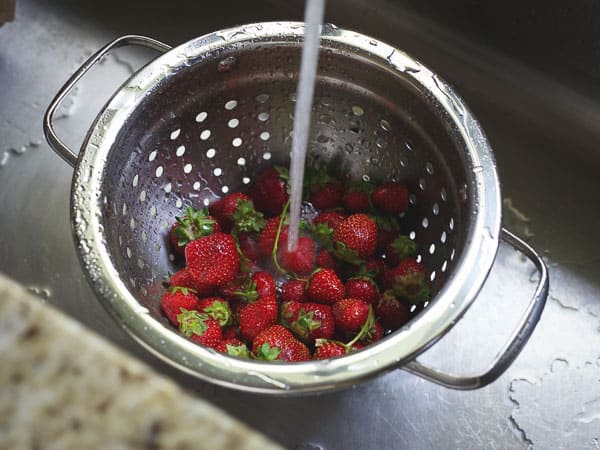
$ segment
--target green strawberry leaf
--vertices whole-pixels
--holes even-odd
[[[252,201],[239,199],[237,203],[237,207],[232,216],[234,223],[234,228],[232,234],[239,234],[240,232],[257,233],[261,232],[267,222],[264,218],[263,213],[256,210]]]
[[[227,354],[231,356],[245,358],[249,358],[249,353],[247,347],[244,345],[240,345],[226,344],[226,346]]]
[[[185,215],[183,216],[176,217],[177,226],[174,228],[173,232],[177,240],[178,245],[182,247],[186,245],[190,242],[201,237],[209,235],[213,233],[216,222],[214,219],[210,218],[209,213],[207,208],[196,210],[188,206],[185,210]]]
[[[414,303],[423,303],[431,299],[431,290],[424,274],[422,273],[413,273],[396,277],[391,288],[396,295]]]
[[[205,321],[209,319],[208,314],[202,314],[195,310],[187,310],[184,308],[180,308],[181,312],[177,317],[179,324],[179,329],[186,337],[190,337],[194,335],[202,336],[207,329]]]
[[[400,231],[400,225],[397,217],[393,216],[370,215],[370,217],[374,220],[380,230],[381,229],[387,231]]]
[[[366,194],[370,194],[373,190],[375,186],[372,182],[360,180],[361,181],[351,181],[346,183],[346,190],[350,192],[361,192]]]
[[[177,292],[181,292],[182,294],[187,296],[191,293],[195,294],[198,292],[192,288],[179,286],[174,286],[169,289],[171,293],[172,294],[176,294]]]
[[[281,352],[280,348],[276,347],[271,347],[269,343],[265,342],[258,348],[256,356],[257,359],[265,360],[270,361],[276,360]]]
[[[314,239],[323,247],[329,251],[331,251],[333,247],[333,241],[332,243],[333,233],[333,229],[329,227],[326,223],[318,223],[313,226],[311,232]]]
[[[232,320],[230,309],[226,303],[221,301],[214,301],[211,306],[204,308],[203,311],[215,320],[219,322],[220,326],[226,326],[230,324]]]
[[[408,236],[403,235],[399,235],[391,244],[391,246],[398,255],[400,259],[402,259],[416,255],[418,248],[417,243],[409,238]]]
[[[349,248],[342,242],[337,241],[333,250],[334,255],[339,259],[355,265],[359,265],[365,262],[360,258],[355,250]]]
[[[294,332],[303,338],[307,338],[309,333],[317,329],[321,326],[321,322],[313,319],[314,311],[307,312],[303,309],[301,309],[296,320],[292,323],[291,327]]]

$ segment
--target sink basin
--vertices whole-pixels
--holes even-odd
[[[550,299],[537,329],[521,356],[499,380],[478,392],[453,392],[398,370],[349,390],[326,395],[294,398],[270,398],[224,390],[177,372],[146,352],[117,326],[99,304],[85,280],[72,242],[68,203],[72,170],[44,144],[41,129],[43,111],[68,76],[94,51],[118,35],[134,33],[147,35],[171,44],[235,24],[272,20],[301,20],[303,1],[232,2],[204,4],[184,1],[158,2],[108,0],[97,5],[73,0],[19,0],[15,21],[0,28],[0,202],[5,207],[0,222],[0,270],[26,285],[44,301],[53,304],[177,381],[193,395],[202,395],[289,448],[312,449],[383,448],[521,448],[530,444],[542,448],[583,448],[598,445],[598,358],[600,354],[600,260],[594,250],[600,247],[600,211],[598,207],[600,115],[593,68],[594,48],[581,45],[578,39],[590,32],[589,17],[574,12],[567,15],[557,1],[546,5],[542,15],[516,7],[503,11],[506,28],[492,27],[500,11],[465,0],[446,7],[442,1],[329,0],[327,21],[384,40],[421,60],[452,84],[470,106],[489,138],[497,160],[504,197],[504,224],[545,253],[551,276]],[[440,343],[421,357],[427,363],[458,374],[483,370],[511,331],[535,287],[534,267],[503,245],[479,300]],[[153,55],[119,49],[89,75],[59,113],[58,132],[70,146],[77,149],[97,112],[122,81]],[[546,46],[536,33],[552,33],[552,18],[566,17],[577,36],[563,39],[559,47]],[[578,69],[568,72],[551,64],[556,57]]]

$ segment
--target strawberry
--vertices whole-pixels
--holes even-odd
[[[398,235],[387,247],[385,251],[386,259],[386,263],[391,266],[398,265],[401,260],[406,258],[415,256],[417,252],[417,244],[407,236],[403,235]]]
[[[354,332],[359,331],[369,317],[370,307],[368,303],[362,300],[353,298],[344,298],[333,304],[332,309],[335,320],[335,326],[341,330],[339,331]]]
[[[279,360],[291,362],[298,361],[306,361],[310,360],[310,352],[306,346],[296,339],[290,331],[280,325],[274,325],[260,332],[253,341],[252,349],[252,353],[259,359],[271,361],[275,360]]]
[[[223,327],[229,325],[232,321],[232,312],[229,303],[221,297],[208,297],[200,299],[200,300],[196,309],[200,312],[207,314],[213,319],[218,321],[220,326]]]
[[[260,271],[242,280],[238,279],[229,284],[221,289],[220,292],[226,297],[237,300],[241,300],[245,302],[253,302],[261,297],[272,297],[276,296],[276,286],[272,276],[268,272]]]
[[[313,342],[315,339],[322,338],[328,339],[333,336],[335,329],[334,317],[330,306],[317,303],[302,303],[295,320],[291,324],[291,329],[301,340]]]
[[[345,292],[344,285],[336,273],[336,272],[331,269],[317,269],[312,275],[309,280],[307,291],[308,297],[314,302],[326,304],[333,304],[343,298]]]
[[[342,198],[342,202],[345,208],[352,213],[367,213],[371,208],[370,199],[370,195],[373,189],[372,184],[363,181],[350,183],[346,187]]]
[[[238,330],[236,327],[232,326],[228,326],[224,328],[222,328],[222,336],[223,340],[233,339],[238,337]]]
[[[408,321],[410,314],[408,306],[396,298],[392,291],[385,291],[375,306],[376,313],[385,327],[393,331],[399,328]]]
[[[353,214],[340,223],[334,231],[333,238],[334,252],[338,258],[351,263],[356,264],[371,257],[375,252],[377,240],[377,226],[374,220],[364,214]]]
[[[249,354],[247,346],[243,342],[236,338],[232,338],[228,339],[223,339],[215,348],[218,352],[224,353],[230,356],[245,358],[249,358]]]
[[[240,328],[240,334],[242,338],[251,341],[263,330],[276,323],[278,310],[277,301],[275,297],[264,297],[252,303],[248,303],[240,309],[238,316],[238,320]]]
[[[197,308],[199,301],[193,290],[183,287],[176,286],[171,288],[162,295],[160,302],[162,309],[171,323],[176,326],[179,326],[178,316],[181,312],[182,309],[189,310],[193,310]]]
[[[346,296],[363,300],[370,304],[374,304],[379,300],[380,294],[376,283],[371,278],[364,276],[349,278],[345,284]]]
[[[431,291],[431,286],[428,273],[424,266],[411,258],[405,258],[395,267],[385,272],[383,278],[383,285],[385,289],[391,289],[395,295],[414,303],[423,303],[430,299]]]
[[[318,215],[313,221],[313,226],[319,224],[325,224],[333,230],[348,216],[340,211],[327,211],[329,212],[324,212]]]
[[[231,235],[223,233],[215,233],[210,235],[196,240],[190,243],[186,246],[185,255],[189,270],[195,280],[203,284],[218,286],[224,285],[233,280],[238,272],[240,264],[240,258],[237,249],[235,240]]]
[[[209,285],[198,283],[192,276],[190,272],[187,268],[184,268],[171,275],[166,287],[183,287],[188,288],[194,290],[197,296],[200,297],[210,296],[213,291],[213,287]]]
[[[279,228],[280,217],[273,217],[267,221],[265,226],[259,237],[258,246],[263,257],[266,258],[271,258],[277,236],[277,232]],[[287,245],[288,231],[288,226],[283,224],[282,225],[278,242],[278,248],[282,248]]]
[[[172,246],[179,254],[184,255],[184,250],[187,244],[192,241],[201,237],[209,235],[215,232],[220,232],[220,227],[216,220],[209,215],[207,209],[195,210],[188,206],[185,211],[185,215],[181,217],[176,217],[176,221],[169,230],[169,238]]]
[[[200,344],[210,347],[215,347],[222,341],[222,332],[219,323],[206,314],[202,314],[195,310],[190,310],[182,309],[182,312],[178,316],[180,331],[187,337]]]
[[[239,250],[242,256],[251,262],[258,262],[261,256],[260,249],[258,246],[258,239],[256,235],[252,233],[245,232],[241,232],[237,235],[239,247]]]
[[[315,345],[317,346],[313,355],[313,359],[326,359],[340,356],[344,356],[348,351],[345,345],[340,342],[322,339],[317,339]]]
[[[409,193],[405,184],[396,182],[386,182],[375,188],[371,194],[371,200],[374,206],[383,213],[396,215],[402,213],[408,208],[409,202]]]
[[[238,202],[252,202],[249,196],[240,192],[233,192],[217,200],[209,205],[209,211],[212,216],[216,218],[224,232],[231,232],[234,224],[233,219],[233,215],[238,208]]]
[[[281,324],[289,328],[290,328],[292,324],[297,318],[301,308],[303,304],[296,301],[291,300],[282,302],[279,309],[280,320]]]
[[[316,262],[316,267],[327,268],[331,269],[335,268],[336,262],[332,254],[328,250],[322,249],[317,253]]]
[[[341,205],[343,190],[343,186],[339,181],[335,180],[321,185],[313,190],[309,196],[309,201],[317,210],[326,210],[335,208]]]
[[[232,233],[236,235],[241,232],[250,233],[257,233],[261,231],[265,224],[265,220],[263,214],[255,209],[254,205],[250,197],[243,193],[235,192],[225,196],[210,206],[210,211],[218,220],[224,231]]]
[[[277,293],[276,290],[276,286],[273,277],[267,272],[261,271],[253,274],[251,278],[254,284],[259,297],[275,297]]]
[[[287,190],[287,182],[290,177],[286,168],[276,166],[267,170],[260,174],[254,185],[250,190],[249,194],[252,199],[257,210],[268,216],[277,216],[282,212],[283,208],[289,197]]]
[[[304,191],[304,196],[316,209],[323,210],[336,208],[341,206],[341,200],[343,192],[343,186],[340,181],[328,174],[326,169],[316,169],[312,167],[308,167],[305,172],[303,183]]]
[[[281,299],[283,302],[292,301],[299,302],[303,302],[307,301],[306,286],[306,282],[299,280],[291,279],[283,284],[281,288]]]
[[[288,271],[300,275],[305,275],[310,273],[315,267],[315,246],[314,241],[309,237],[303,236],[298,239],[297,248],[293,251],[288,251],[287,244],[282,246],[279,244],[278,259],[282,267]]]

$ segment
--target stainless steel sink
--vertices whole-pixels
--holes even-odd
[[[256,21],[301,19],[302,1],[229,2],[225,3],[123,1],[110,0],[92,4],[70,0],[19,0],[16,21],[0,28],[0,203],[4,209],[0,221],[0,269],[40,295],[40,301],[51,303],[180,383],[194,395],[202,395],[290,448],[305,449],[390,448],[600,448],[600,256],[599,163],[600,107],[593,83],[597,76],[592,65],[586,73],[584,61],[593,61],[595,47],[579,40],[563,40],[561,49],[540,51],[542,39],[524,40],[524,49],[514,44],[515,21],[530,17],[532,29],[522,36],[553,32],[547,23],[516,9],[505,13],[506,27],[487,28],[497,10],[472,1],[453,2],[453,10],[441,2],[329,0],[327,21],[385,40],[417,57],[453,84],[479,118],[495,150],[505,197],[504,223],[545,253],[551,274],[550,299],[537,330],[520,357],[496,383],[475,392],[456,392],[428,383],[399,370],[349,390],[321,396],[290,398],[269,398],[221,389],[175,371],[144,351],[113,323],[94,297],[79,266],[71,236],[68,205],[71,169],[52,153],[43,140],[41,127],[43,111],[64,81],[87,56],[115,36],[131,33],[145,34],[172,44],[231,25]],[[534,268],[503,245],[491,274],[476,303],[451,333],[423,356],[428,363],[460,374],[483,368],[501,346],[534,289]],[[97,111],[122,81],[151,55],[119,51],[87,77],[60,113],[59,132],[71,146],[77,148]],[[574,74],[552,69],[551,59],[561,56],[578,67]],[[579,14],[570,14],[564,27],[591,29]],[[461,10],[481,24],[466,27]],[[554,14],[545,10],[543,17],[561,17],[560,4]]]

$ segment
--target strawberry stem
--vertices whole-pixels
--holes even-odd
[[[345,344],[349,350],[356,342],[364,337],[374,325],[374,317],[373,310],[372,306],[369,306],[369,311],[368,316],[361,328],[354,338],[346,344]]]

